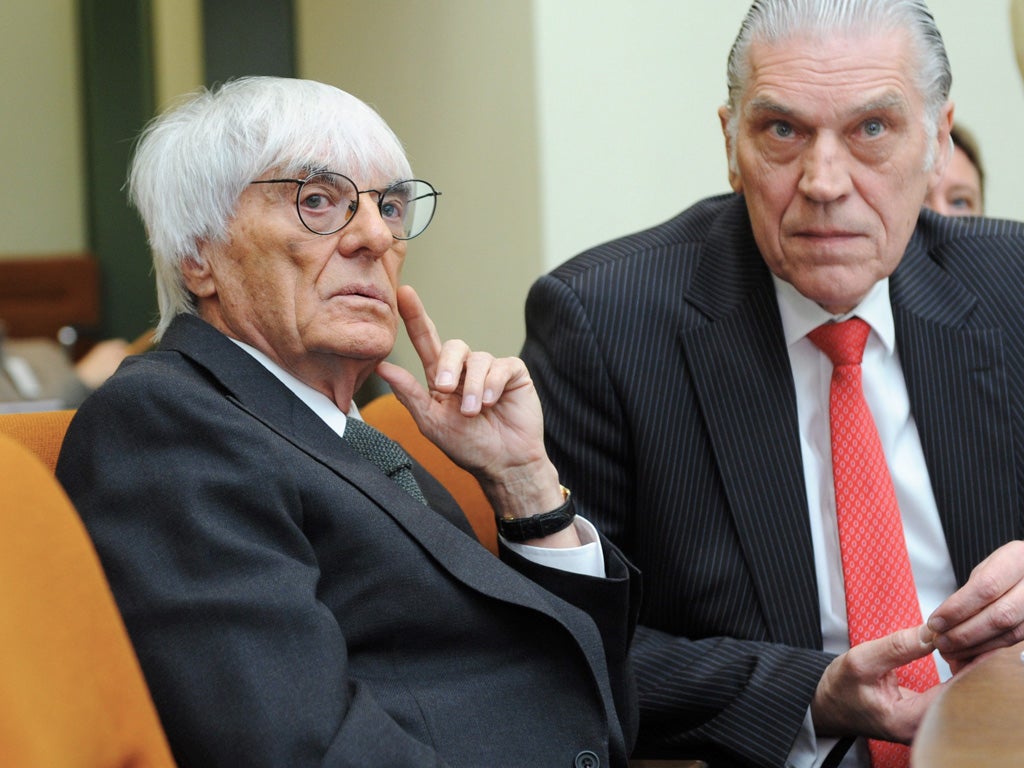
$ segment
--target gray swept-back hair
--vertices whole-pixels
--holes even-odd
[[[925,128],[932,137],[936,134],[940,111],[948,99],[952,81],[951,68],[942,38],[931,13],[923,0],[755,0],[748,11],[729,54],[727,69],[729,119],[727,125],[731,146],[735,148],[740,106],[750,75],[749,48],[754,41],[770,44],[781,43],[800,35],[828,37],[847,33],[858,34],[902,30],[908,33],[917,61],[915,69],[917,84],[925,104]]]
[[[249,183],[270,170],[285,177],[319,169],[339,171],[355,178],[377,174],[396,180],[413,176],[399,139],[375,111],[359,99],[332,86],[312,81],[270,77],[247,77],[227,82],[214,90],[201,89],[152,120],[141,133],[128,175],[129,197],[144,221],[152,251],[160,315],[156,336],[158,340],[175,315],[196,312],[194,300],[183,283],[181,265],[187,259],[200,260],[199,244],[224,240],[240,196]]]

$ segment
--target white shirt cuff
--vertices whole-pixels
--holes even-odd
[[[510,550],[531,561],[540,565],[582,575],[604,578],[606,574],[602,548],[596,528],[589,521],[577,515],[573,523],[581,541],[581,546],[569,548],[557,548],[541,547],[502,540]]]

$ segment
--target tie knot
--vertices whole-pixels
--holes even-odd
[[[412,461],[409,456],[399,444],[373,427],[358,419],[347,418],[343,439],[348,442],[354,450],[376,466],[400,487],[424,505],[429,505],[412,472]]]
[[[392,476],[397,470],[411,466],[411,461],[403,449],[394,441],[373,427],[358,419],[350,418],[346,420],[344,438],[359,454],[382,469],[385,474]]]
[[[834,366],[843,365],[860,365],[868,336],[870,332],[870,325],[863,320],[855,317],[839,323],[830,322],[817,327],[808,334],[808,338],[823,352],[829,357]]]

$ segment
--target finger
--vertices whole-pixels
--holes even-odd
[[[460,386],[465,387],[464,380],[466,366],[471,354],[469,346],[461,340],[446,340],[441,346],[434,368],[432,383],[432,387],[446,394],[454,393]]]
[[[883,637],[862,643],[851,649],[851,658],[855,657],[858,670],[867,677],[880,677],[892,670],[930,654],[935,650],[932,632],[924,625],[897,631]]]
[[[423,365],[428,380],[434,379],[437,360],[441,350],[441,341],[435,326],[425,309],[415,290],[409,284],[398,287],[397,296],[398,307],[411,342]]]
[[[475,415],[479,413],[482,406],[482,395],[488,368],[493,358],[485,353],[475,352],[466,357],[462,388],[461,412],[466,415]]]
[[[956,626],[947,632],[936,636],[936,646],[945,657],[959,659],[968,659],[991,650],[1016,644],[1024,639],[1024,584],[1017,584],[1009,591],[985,607],[981,612]]]
[[[411,411],[415,408],[422,405],[422,401],[430,399],[428,395],[414,375],[402,367],[393,363],[382,361],[377,365],[376,372],[391,388],[397,399]]]
[[[966,584],[940,605],[928,619],[928,626],[944,640],[938,644],[941,650],[951,652],[958,646],[964,648],[981,644],[1019,627],[1024,617],[1024,542],[1015,541],[1003,546],[975,567]]]
[[[532,380],[523,360],[517,357],[496,358],[490,367],[484,387],[483,399],[484,405],[492,405],[498,401],[505,392],[527,386],[532,386]]]
[[[462,394],[463,398],[463,413],[476,415],[482,408],[495,405],[506,392],[532,383],[525,365],[521,359],[515,357],[495,358],[488,353],[474,352],[467,356],[463,376]]]

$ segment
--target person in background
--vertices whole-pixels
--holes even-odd
[[[950,162],[951,74],[942,38],[926,5],[918,0],[759,0],[750,6],[728,59],[728,101],[720,110],[732,194],[706,199],[663,224],[587,251],[535,281],[526,303],[527,339],[522,353],[544,403],[548,451],[583,509],[644,573],[644,603],[633,651],[642,714],[636,756],[700,757],[717,766],[906,765],[908,745],[942,681],[987,652],[1024,639],[1024,270],[1024,224],[978,218],[952,220],[921,209]]]
[[[112,374],[125,357],[140,350],[136,342],[131,343],[121,338],[105,339],[94,345],[77,361],[72,361],[67,348],[56,339],[42,338],[7,339],[0,321],[0,410],[50,410],[76,407],[95,389]]]
[[[149,124],[134,154],[128,187],[151,241],[161,314],[155,350],[130,359],[78,409],[64,441],[56,472],[93,537],[180,767],[417,766],[626,766],[637,720],[626,660],[639,584],[632,566],[586,521],[574,515],[572,498],[545,452],[539,400],[521,359],[494,357],[455,340],[443,343],[413,288],[398,285],[409,242],[430,224],[439,192],[413,175],[399,141],[375,111],[338,88],[310,81],[253,76],[193,95]],[[362,422],[352,396],[374,370],[390,385],[424,433],[477,478],[499,516],[502,559],[486,551],[445,489],[393,443]],[[386,362],[402,322],[422,362],[427,387],[402,367]]]
[[[930,190],[925,200],[925,206],[946,216],[979,216],[984,214],[984,172],[979,147],[973,135],[961,125],[955,124],[951,129],[950,135],[953,145],[953,152],[944,174],[939,183]]]

